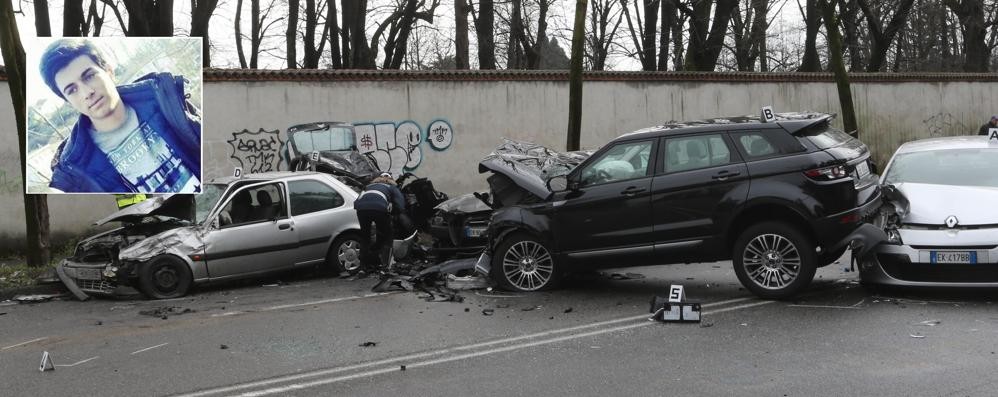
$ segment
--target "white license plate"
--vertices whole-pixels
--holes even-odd
[[[476,227],[467,226],[465,229],[465,236],[470,238],[474,238],[482,236],[486,231],[488,227]]]
[[[78,279],[87,280],[102,280],[101,269],[78,268],[76,271]]]
[[[974,264],[978,263],[977,252],[975,251],[931,251],[930,256],[931,263],[954,264]]]
[[[865,161],[862,162],[857,164],[855,168],[857,177],[862,178],[868,176],[870,173],[869,164]]]

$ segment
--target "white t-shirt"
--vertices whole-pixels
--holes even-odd
[[[199,192],[200,180],[182,162],[175,150],[167,145],[161,135],[146,122],[138,120],[136,113],[131,107],[124,105],[126,110],[126,120],[122,126],[112,131],[100,132],[94,129],[90,131],[95,143],[107,156],[111,163],[126,180],[135,187],[137,192],[150,193],[190,193]]]

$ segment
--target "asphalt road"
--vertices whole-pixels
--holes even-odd
[[[188,298],[167,301],[127,300],[57,301],[35,304],[0,303],[0,394],[17,396],[252,395],[462,396],[491,394],[515,396],[658,395],[812,395],[989,396],[998,393],[998,313],[991,301],[995,292],[901,290],[870,292],[858,285],[855,274],[839,263],[820,270],[809,290],[795,301],[761,301],[740,288],[728,262],[624,269],[606,273],[638,273],[645,278],[616,280],[604,275],[581,277],[550,293],[514,294],[492,291],[464,291],[465,302],[424,302],[416,292],[370,293],[375,279],[350,280],[294,274],[279,278],[201,289]],[[699,324],[666,324],[647,321],[650,298],[665,294],[671,284],[684,284],[689,299],[704,302],[704,320]],[[57,370],[38,371],[42,351],[49,351]],[[172,307],[165,315],[149,313]]]

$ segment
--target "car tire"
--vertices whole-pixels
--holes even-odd
[[[193,275],[188,264],[179,258],[172,255],[161,255],[141,265],[138,272],[138,285],[141,292],[151,299],[169,299],[185,296],[193,285]]]
[[[732,260],[735,273],[743,285],[754,294],[767,299],[785,299],[793,296],[812,281],[819,262],[814,243],[800,230],[788,224],[780,222],[764,222],[750,227],[743,231],[733,247]]]
[[[819,255],[819,267],[825,267],[830,265],[842,257],[848,247],[844,245],[843,247],[833,252]]]
[[[517,232],[510,235],[500,243],[495,251],[490,272],[492,279],[496,281],[501,288],[512,291],[524,292],[546,290],[556,287],[561,280],[562,275],[545,243],[531,234],[521,232]]]
[[[358,234],[349,232],[342,234],[336,238],[327,253],[326,263],[328,268],[339,273],[346,272],[355,272],[359,270],[361,266],[360,247],[360,239]]]

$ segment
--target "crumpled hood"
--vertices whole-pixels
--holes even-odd
[[[522,188],[542,199],[546,199],[553,193],[546,187],[546,182],[554,177],[567,174],[592,155],[593,151],[558,152],[537,144],[506,139],[503,143],[481,161],[479,165],[479,173],[489,171],[505,175]]]
[[[140,221],[145,217],[158,215],[171,217],[189,221],[193,221],[194,217],[194,196],[189,194],[177,194],[171,195],[153,197],[120,210],[111,214],[93,223],[98,227],[109,222],[118,221],[125,223],[136,223]]]
[[[473,193],[463,194],[445,201],[436,206],[435,209],[447,213],[462,213],[466,214],[489,211],[492,209],[487,205]]]
[[[201,232],[196,226],[187,226],[173,229],[151,236],[123,249],[119,253],[119,259],[124,260],[145,261],[162,254],[169,253],[184,257],[196,253],[203,253],[204,243],[201,237]]]
[[[910,203],[910,213],[904,218],[903,223],[912,224],[945,225],[945,220],[950,216],[955,216],[958,220],[960,225],[993,225],[998,224],[998,188],[907,183],[901,183],[895,185],[907,198]]]
[[[374,165],[369,158],[357,151],[331,151],[322,151],[319,153],[321,162],[347,174],[347,176],[358,178],[369,178],[380,172]]]

